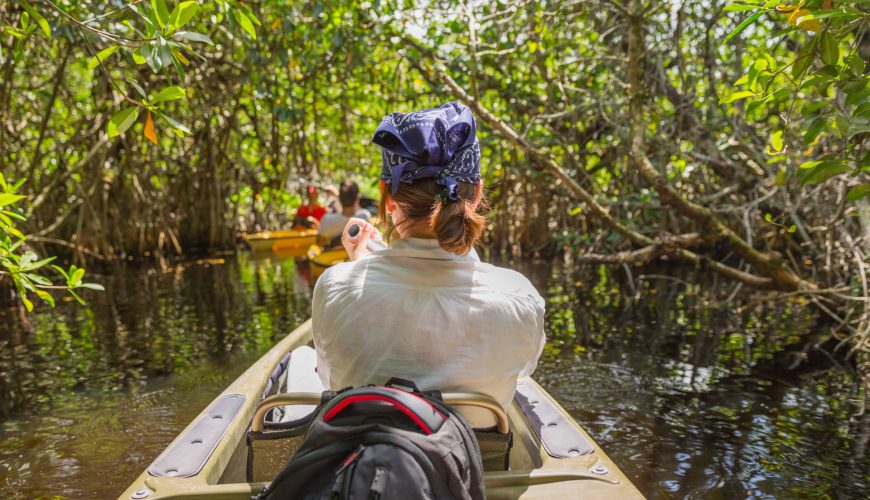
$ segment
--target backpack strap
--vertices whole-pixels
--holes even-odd
[[[328,422],[336,417],[350,406],[356,403],[376,401],[386,403],[391,405],[409,417],[420,429],[424,434],[429,435],[438,431],[447,418],[430,403],[421,397],[403,390],[387,387],[365,387],[339,394],[332,398],[322,412],[324,422]]]

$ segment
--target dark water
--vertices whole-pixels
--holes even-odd
[[[673,279],[660,274],[632,275],[593,268],[574,272],[549,265],[521,265],[547,299],[550,344],[536,376],[575,415],[642,491],[652,498],[739,498],[752,496],[787,498],[865,498],[870,484],[870,461],[867,457],[870,420],[853,416],[864,396],[853,376],[827,359],[796,363],[800,355],[777,356],[817,328],[812,311],[800,303],[770,303],[730,284],[706,283],[702,294],[689,278]],[[252,261],[244,254],[157,268],[120,269],[99,279],[109,291],[90,294],[87,309],[67,303],[23,317],[13,310],[0,311],[0,498],[64,497],[115,498],[210,400],[278,339],[308,317],[309,291],[291,261]],[[799,365],[793,372],[782,365]]]

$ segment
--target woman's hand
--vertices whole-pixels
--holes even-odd
[[[355,261],[371,253],[367,246],[368,241],[372,239],[377,239],[377,231],[373,225],[362,219],[358,218],[351,218],[343,230],[341,240],[344,247],[351,261]],[[360,232],[353,238],[348,235],[348,229],[355,224],[360,226]]]

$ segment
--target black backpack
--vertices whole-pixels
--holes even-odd
[[[370,386],[324,394],[324,402],[315,410],[302,443],[288,464],[258,496],[256,500],[289,499],[397,499],[485,499],[482,463],[475,434],[466,421],[452,408],[443,402],[439,392],[421,393],[412,382],[392,378],[385,387]]]

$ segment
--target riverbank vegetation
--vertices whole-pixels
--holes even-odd
[[[238,232],[282,226],[301,197],[300,179],[335,182],[350,174],[375,191],[380,158],[368,140],[383,114],[461,99],[478,116],[486,177],[493,211],[486,238],[488,252],[516,257],[560,257],[577,264],[605,264],[626,270],[657,261],[672,261],[733,283],[732,299],[751,290],[764,300],[804,301],[815,309],[814,335],[800,339],[799,353],[823,348],[870,374],[870,309],[867,302],[870,237],[870,8],[859,0],[665,2],[640,0],[365,2],[166,1],[82,2],[22,0],[0,4],[0,171],[28,197],[16,212],[28,242],[12,251],[65,256],[78,264],[204,253],[234,247]]]

